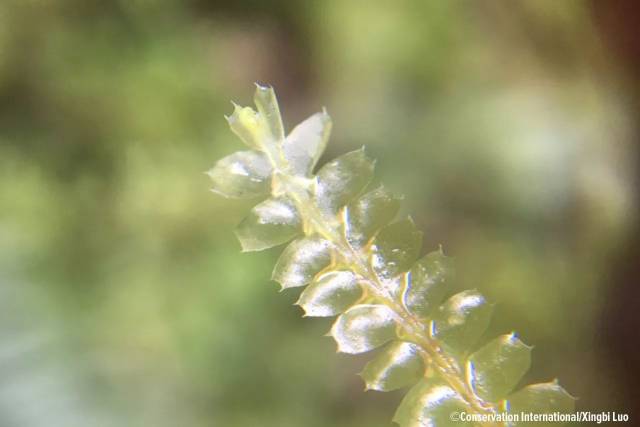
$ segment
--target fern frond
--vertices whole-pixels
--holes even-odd
[[[366,191],[373,176],[374,164],[363,148],[343,155],[323,166],[314,174],[314,168],[326,145],[331,129],[331,119],[325,111],[313,115],[285,135],[274,89],[257,85],[254,99],[257,109],[236,106],[228,121],[232,130],[251,148],[223,158],[208,172],[213,181],[213,191],[228,197],[269,196],[255,207],[236,229],[243,251],[262,250],[294,240],[283,250],[271,277],[284,288],[305,287],[298,301],[307,316],[325,317],[339,315],[329,333],[336,340],[338,352],[357,354],[386,346],[361,372],[367,389],[385,391],[411,386],[392,419],[402,427],[458,425],[449,416],[455,411],[471,414],[572,411],[575,401],[556,381],[532,385],[515,392],[514,388],[529,368],[531,347],[526,345],[513,333],[498,337],[474,352],[470,351],[488,326],[493,308],[477,290],[469,290],[453,295],[444,301],[453,272],[451,259],[438,250],[419,258],[423,236],[409,217],[392,223],[397,214],[401,200],[382,187]]]

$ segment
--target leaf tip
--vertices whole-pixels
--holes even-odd
[[[579,400],[580,398],[569,393],[560,383],[559,379],[556,377],[551,381],[551,385],[552,384],[560,389],[560,391],[568,397],[572,399],[574,402]]]
[[[522,346],[527,350],[531,351],[534,347],[534,346],[526,344],[527,343],[523,342],[520,336],[516,331],[513,331],[506,336],[506,337],[509,342],[513,344],[517,344]]]
[[[226,120],[230,125],[237,120],[239,111],[243,108],[240,105],[233,101],[230,101],[233,107],[233,112],[229,115],[223,115]]]
[[[274,88],[270,85],[265,83],[264,84],[259,82],[254,82],[254,84],[257,90],[266,91],[267,91]]]
[[[264,250],[268,248],[268,247],[260,244],[254,241],[243,233],[241,229],[237,228],[233,231],[241,247],[241,253],[255,252]]]

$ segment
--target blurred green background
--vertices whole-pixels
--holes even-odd
[[[535,345],[532,369],[523,383],[557,378],[577,397],[579,410],[631,412],[640,399],[629,354],[637,342],[639,293],[619,292],[633,277],[617,273],[638,264],[637,252],[627,249],[636,236],[637,76],[633,71],[633,31],[626,33],[624,2],[545,1],[319,1],[315,2],[168,0],[2,0],[0,8],[0,425],[12,427],[69,426],[160,426],[387,427],[401,394],[364,393],[358,373],[367,358],[336,355],[334,342],[324,337],[331,320],[301,319],[295,291],[279,294],[268,276],[280,250],[242,255],[231,230],[253,203],[224,200],[210,193],[206,171],[221,157],[241,148],[222,116],[231,112],[230,100],[249,106],[255,81],[274,84],[288,129],[325,105],[335,121],[333,135],[325,160],[365,144],[377,163],[378,178],[406,199],[404,208],[424,231],[426,251],[442,246],[456,261],[458,276],[453,291],[477,287],[498,305],[487,337],[516,330],[526,342]]]

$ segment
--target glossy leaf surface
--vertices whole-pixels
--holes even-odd
[[[467,411],[467,405],[460,395],[453,390],[449,385],[440,380],[434,379],[424,379],[414,386],[403,399],[394,416],[393,421],[403,427],[441,427],[470,425],[465,422],[457,422],[452,420],[451,415],[453,413]]]
[[[350,243],[356,247],[361,247],[373,237],[374,233],[394,219],[400,207],[400,198],[394,196],[382,187],[376,189],[365,194],[348,205],[344,213],[344,219],[345,233]]]
[[[265,125],[256,111],[249,107],[241,107],[234,104],[234,110],[232,114],[226,118],[232,131],[247,145],[252,148],[258,150],[263,149],[265,130]]]
[[[230,155],[218,161],[214,167],[207,172],[213,183],[212,191],[220,194],[226,197],[235,198],[250,197],[268,194],[270,187],[270,177],[272,168],[266,155],[257,151],[241,151]]]
[[[422,244],[422,232],[417,230],[413,221],[409,217],[407,219],[394,223],[385,227],[379,232],[374,241],[372,248],[371,264],[376,272],[380,277],[388,279],[400,273],[408,270],[419,254]]]
[[[395,337],[395,316],[391,309],[384,305],[356,305],[348,310],[338,318],[331,329],[330,333],[338,344],[338,351],[343,353],[356,354],[372,350],[386,343]]]
[[[272,279],[281,284],[282,288],[289,288],[303,286],[311,282],[316,274],[317,274],[330,264],[332,259],[331,252],[332,245],[328,241],[316,236],[311,237],[307,237],[296,240],[287,246],[278,260],[272,274]]]
[[[321,112],[313,115],[295,127],[289,134],[284,141],[283,146],[283,152],[290,168],[297,175],[307,176],[312,171],[321,155],[324,151],[329,137],[332,125],[331,119],[326,112]]]
[[[373,360],[366,365],[361,375],[366,384],[367,389],[382,391],[389,391],[401,388],[412,384],[418,381],[422,376],[424,372],[424,364],[419,352],[419,347],[412,343],[400,341],[395,341],[389,345]]]
[[[557,412],[564,413],[569,413],[574,411],[575,403],[575,399],[566,392],[555,380],[551,382],[529,385],[518,391],[509,397],[504,405],[506,410],[512,413],[530,412],[540,414]],[[540,425],[540,422],[522,422],[517,424],[519,426],[527,426]]]
[[[448,257],[444,256],[441,251],[436,251],[428,254],[415,263],[407,275],[406,289],[403,295],[403,303],[411,312],[421,317],[426,317],[442,302],[447,290],[447,286],[453,275],[453,269],[452,260]]]
[[[318,205],[323,212],[333,215],[337,213],[339,209],[348,203],[364,190],[371,180],[373,176],[374,162],[366,156],[363,148],[343,155],[332,161],[324,165],[319,171],[317,175],[317,181],[316,196]]]
[[[333,316],[341,313],[357,302],[362,293],[360,286],[357,281],[355,274],[348,270],[336,271],[325,273],[319,277],[303,291],[297,303],[305,310],[305,316],[326,317]]]
[[[243,251],[255,251],[262,250],[285,243],[290,240],[301,232],[301,219],[295,206],[291,200],[285,197],[274,198],[269,199],[255,206],[247,217],[240,223],[236,229],[236,234],[242,246]]]
[[[303,308],[306,316],[338,316],[329,333],[336,341],[340,352],[355,354],[369,351],[389,343],[365,367],[361,375],[369,389],[387,391],[415,384],[402,401],[393,420],[403,427],[466,425],[471,423],[452,421],[451,413],[495,413],[502,410],[535,412],[570,411],[574,400],[555,382],[535,385],[511,392],[530,365],[530,349],[512,334],[499,337],[467,356],[488,325],[492,308],[478,291],[465,291],[452,296],[443,303],[453,272],[451,260],[440,251],[433,252],[418,260],[422,243],[422,234],[409,219],[390,224],[399,211],[399,200],[381,187],[362,195],[372,178],[375,163],[365,155],[364,149],[353,151],[328,162],[314,176],[313,171],[325,148],[332,124],[326,112],[314,114],[294,128],[286,137],[273,88],[257,85],[254,99],[257,109],[236,106],[228,121],[233,131],[254,150],[236,153],[219,161],[209,173],[215,191],[229,197],[243,197],[271,193],[271,198],[255,206],[238,227],[236,233],[245,251],[266,249],[298,237],[284,249],[271,276],[285,288],[308,286],[301,294],[297,304]]]
[[[477,341],[487,328],[491,316],[492,308],[481,294],[474,290],[468,290],[457,294],[448,299],[434,314],[431,331],[432,336],[436,338],[458,353],[462,353],[468,349]]]
[[[281,144],[284,139],[284,129],[278,104],[275,93],[272,87],[259,85],[257,83],[254,99],[259,115],[259,117],[264,127],[264,136],[266,141],[275,144]]]
[[[517,384],[530,367],[531,357],[531,347],[527,346],[513,334],[507,334],[494,339],[474,353],[468,358],[467,367],[467,381],[473,389],[483,400],[496,401],[506,396]]]

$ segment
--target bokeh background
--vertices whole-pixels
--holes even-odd
[[[628,412],[639,422],[640,244],[637,211],[638,118],[640,51],[637,6],[634,1],[351,1],[59,0],[3,0],[0,4],[0,425],[9,427],[144,426],[386,427],[402,394],[365,392],[357,373],[367,359],[335,354],[335,343],[324,337],[331,320],[301,319],[294,291],[280,294],[268,277],[280,249],[242,255],[231,230],[253,203],[224,200],[211,194],[205,171],[219,158],[242,147],[222,118],[232,110],[230,100],[250,105],[254,80],[275,85],[288,129],[325,105],[334,119],[334,133],[325,160],[365,144],[377,161],[378,178],[406,199],[404,208],[425,232],[425,251],[442,246],[456,261],[458,273],[453,291],[477,287],[498,305],[487,337],[514,330],[535,347],[532,368],[523,383],[559,378],[584,410]]]

